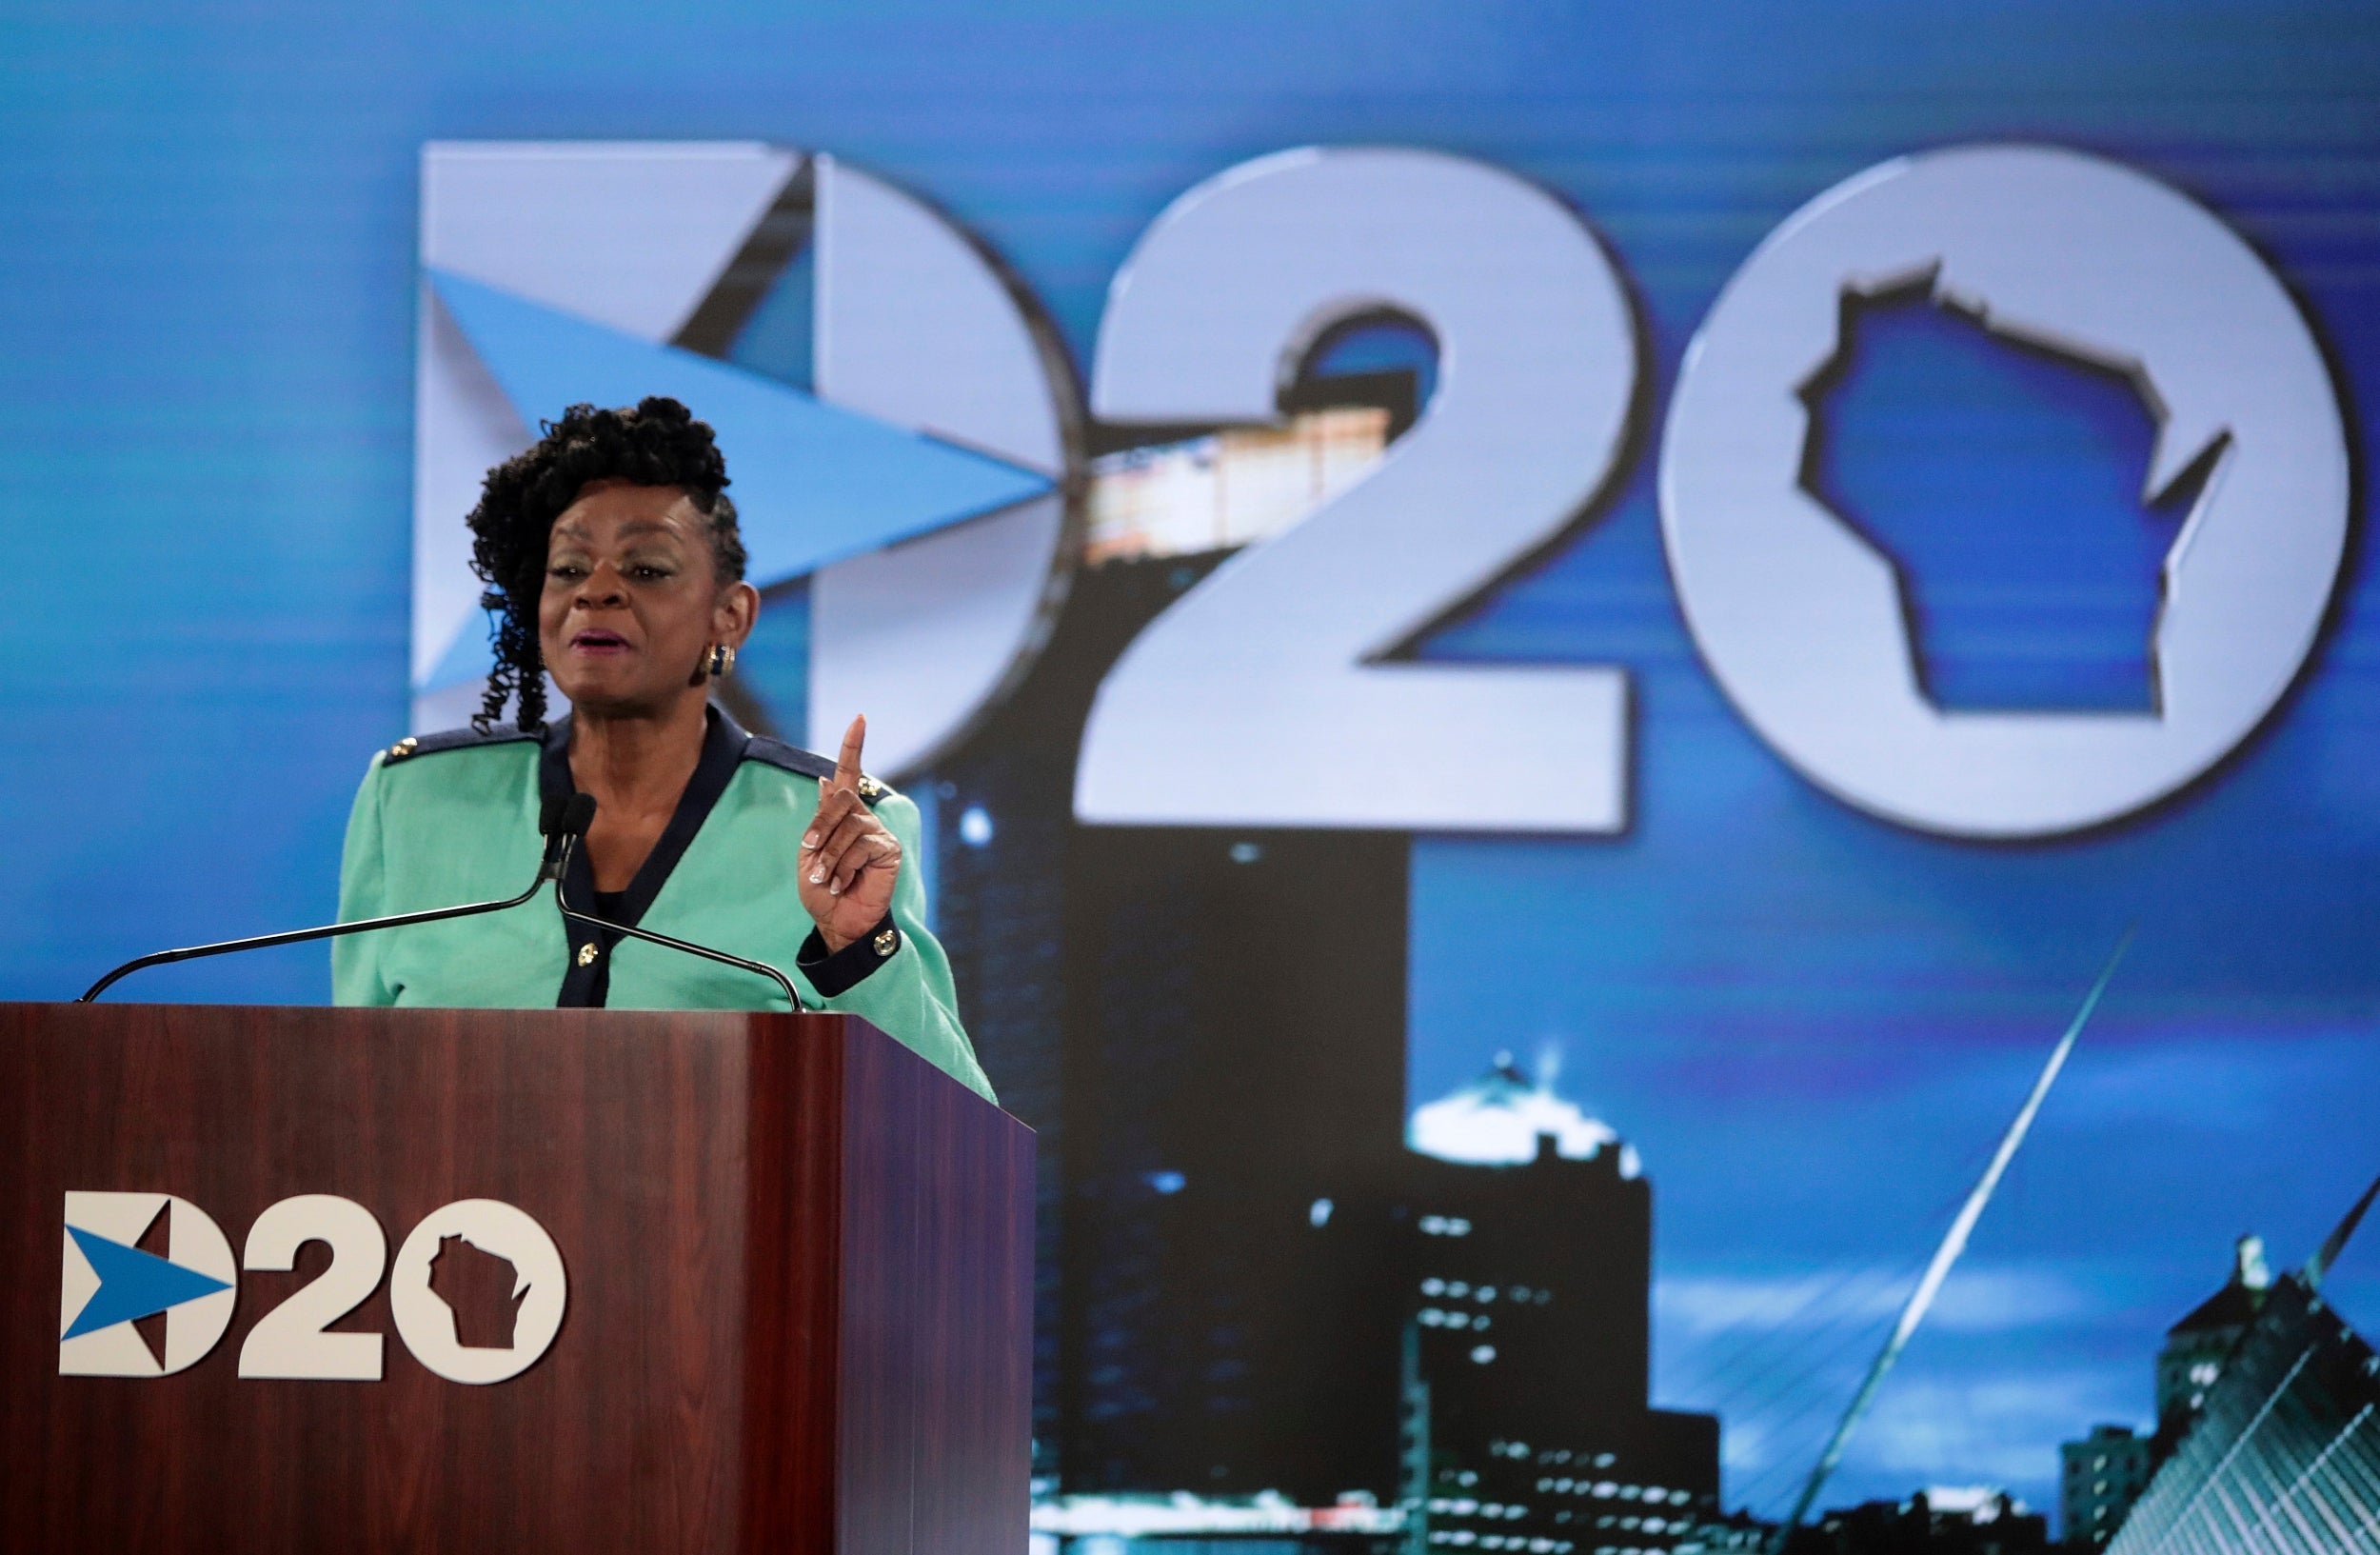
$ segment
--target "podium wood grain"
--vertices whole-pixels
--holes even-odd
[[[840,1555],[1012,1555],[1024,1544],[1028,1472],[1032,1134],[875,1029],[848,1017],[609,1011],[451,1011],[0,1005],[0,1549],[48,1550],[833,1551]],[[497,1198],[528,1211],[554,1236],[568,1270],[569,1307],[553,1347],[518,1378],[483,1387],[447,1382],[422,1367],[395,1334],[384,1283],[335,1329],[386,1334],[380,1383],[243,1380],[239,1346],[259,1316],[324,1267],[325,1248],[309,1245],[290,1274],[246,1273],[230,1328],[195,1367],[159,1380],[59,1377],[56,1351],[63,1196],[69,1188],[173,1192],[207,1210],[237,1250],[266,1206],[299,1193],[340,1194],[372,1210],[394,1249],[424,1215],[459,1198]]]

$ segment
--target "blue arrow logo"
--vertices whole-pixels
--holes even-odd
[[[101,1283],[76,1316],[62,1340],[159,1313],[231,1287],[228,1284],[165,1259],[69,1225],[67,1230]]]
[[[779,383],[677,347],[654,344],[448,272],[430,272],[436,293],[524,421],[532,427],[575,402],[623,406],[655,393],[680,398],[718,430],[721,447],[734,450],[733,486],[754,577],[767,584],[1041,495],[1054,484],[1046,475],[836,406]]]
[[[574,403],[626,406],[654,393],[678,398],[715,428],[722,447],[733,450],[733,495],[749,558],[750,580],[763,587],[810,573],[821,567],[1014,506],[1054,488],[1052,479],[1041,473],[832,405],[793,388],[673,346],[655,344],[450,272],[431,269],[429,278],[437,297],[522,420],[532,428]],[[493,664],[483,620],[466,622],[424,685],[432,689],[482,677]]]

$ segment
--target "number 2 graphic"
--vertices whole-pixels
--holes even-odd
[[[1102,684],[1082,737],[1076,810],[1088,823],[1612,832],[1627,822],[1628,677],[1615,666],[1442,666],[1382,661],[1402,643],[1557,536],[1609,482],[1624,449],[1639,370],[1634,315],[1620,276],[1577,216],[1537,186],[1481,163],[1418,150],[1290,151],[1240,166],[1184,193],[1149,228],[1111,287],[1092,375],[1093,414],[1112,423],[1222,425],[1275,422],[1279,388],[1320,334],[1347,319],[1392,309],[1423,321],[1439,346],[1438,388],[1418,422],[1368,477],[1275,539],[1236,555],[1173,604],[1131,646]]]

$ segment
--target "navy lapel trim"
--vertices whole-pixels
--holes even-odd
[[[709,708],[703,751],[667,826],[625,892],[618,923],[638,927],[736,773],[751,737],[722,710]],[[621,936],[593,931],[565,921],[565,963],[558,1007],[600,1007],[606,1005],[611,956]],[[569,718],[549,725],[541,749],[540,797],[566,799],[576,789],[568,764]],[[575,910],[594,911],[592,869],[584,847],[574,850],[563,883],[565,896]],[[592,938],[600,952],[582,966],[579,947]]]

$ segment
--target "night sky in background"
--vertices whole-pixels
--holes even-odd
[[[1617,839],[1418,840],[1414,849],[1411,1099],[1441,1096],[1505,1049],[1560,1054],[1559,1087],[1637,1146],[1656,1186],[1657,1396],[1727,1415],[1731,1499],[1782,1500],[1779,1464],[1800,1466],[2113,941],[2136,921],[2140,939],[1937,1311],[1846,1465],[1830,1501],[1985,1480],[2051,1504],[2055,1443],[2105,1419],[2146,1424],[2160,1332],[2224,1279],[2235,1234],[2265,1234],[2278,1267],[2299,1265],[2380,1164],[2380,643],[2360,512],[2336,615],[2294,693],[2231,760],[2178,798],[2099,834],[2039,846],[1966,845],[1905,831],[1849,809],[1796,777],[1730,709],[1692,651],[1663,570],[1652,493],[1658,427],[1683,349],[1721,284],[1775,223],[1836,182],[1896,153],[1973,139],[2051,140],[2123,159],[2200,197],[2269,256],[2331,351],[2360,469],[2380,379],[2380,39],[2364,6],[2016,4],[1966,13],[1907,5],[1028,5],[955,18],[943,5],[652,8],[596,2],[558,10],[476,6],[255,8],[204,22],[103,7],[13,7],[0,30],[0,486],[10,565],[0,568],[0,996],[67,998],[105,964],[146,948],[327,917],[352,786],[405,721],[418,148],[431,138],[757,138],[830,150],[929,196],[1004,256],[1087,362],[1107,281],[1144,225],[1184,188],[1250,156],[1308,142],[1417,144],[1478,156],[1546,182],[1588,215],[1636,289],[1651,345],[1648,433],[1605,507],[1565,546],[1430,642],[1438,659],[1615,662],[1630,670],[1637,708],[1633,828]],[[1826,413],[1829,488],[1918,579],[1933,685],[1976,705],[2126,706],[2167,520],[2131,505],[2147,427],[2103,382],[1927,319],[1878,320]],[[141,998],[316,1001],[327,987],[320,951],[290,951],[155,974]],[[2350,1319],[2380,1324],[2380,1254],[2360,1246],[2331,1286]]]

